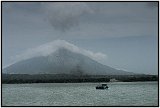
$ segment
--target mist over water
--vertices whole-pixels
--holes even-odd
[[[60,83],[48,84],[17,84],[3,84],[3,90],[2,105],[5,106],[10,106],[8,105],[15,106],[157,106],[158,104],[158,83],[156,82],[113,82],[115,83],[110,83],[108,84],[109,88],[108,90],[96,90],[95,87],[98,83],[64,83],[58,84]]]

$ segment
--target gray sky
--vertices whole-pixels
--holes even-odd
[[[3,61],[2,66],[4,67],[14,62],[16,57],[24,52],[29,49],[37,47],[43,44],[46,44],[55,40],[60,39],[65,40],[81,48],[94,52],[93,54],[102,54],[98,57],[101,58],[101,55],[105,55],[102,59],[98,59],[100,63],[116,68],[125,70],[137,73],[141,73],[158,74],[158,12],[157,3],[153,2],[73,2],[59,2],[61,3],[53,2],[3,2],[2,5],[2,47],[2,57]]]

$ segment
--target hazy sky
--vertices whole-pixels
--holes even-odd
[[[2,5],[2,55],[2,68],[14,62],[16,56],[24,52],[29,49],[40,46],[41,45],[59,39],[65,40],[79,47],[95,53],[103,56],[103,59],[98,60],[100,63],[116,68],[125,70],[137,73],[141,73],[158,74],[158,6],[157,2],[67,2],[69,3],[63,2],[3,2]]]

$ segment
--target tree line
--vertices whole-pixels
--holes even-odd
[[[7,84],[11,84],[28,83],[73,83],[90,82],[108,82],[113,78],[119,81],[126,82],[145,81],[158,81],[158,75],[81,75],[81,76],[65,74],[56,74],[58,75],[50,74],[39,74],[35,75],[21,74],[2,74],[2,83]]]

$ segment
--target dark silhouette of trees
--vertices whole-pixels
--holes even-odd
[[[77,73],[81,75],[79,76],[71,74],[56,74],[58,75],[51,74],[38,74],[34,75],[20,74],[2,74],[2,83],[8,84],[12,84],[29,83],[72,83],[89,82],[108,82],[111,80],[109,79],[115,78],[115,79],[123,82],[127,82],[142,81],[158,81],[158,76],[156,75],[124,75],[109,75],[111,76],[103,75],[83,75],[83,71],[78,67],[76,68],[78,69]]]

